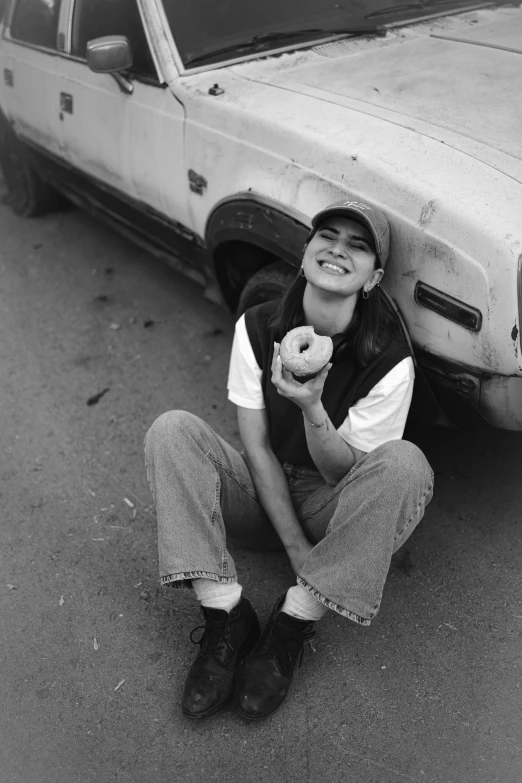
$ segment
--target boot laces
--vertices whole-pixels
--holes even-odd
[[[310,624],[302,629],[288,629],[275,625],[257,654],[273,656],[280,658],[287,654],[290,659],[299,652],[299,667],[301,667],[304,653],[304,645],[307,641],[313,650],[312,638],[317,634],[313,629],[313,625]]]
[[[191,632],[189,637],[191,642],[196,645],[200,645],[200,654],[212,653],[218,662],[222,663],[228,651],[233,649],[224,635],[226,628],[226,623],[218,622],[209,619],[206,624],[195,627]],[[199,639],[194,639],[193,635],[199,630],[203,631]]]

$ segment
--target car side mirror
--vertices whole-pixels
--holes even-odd
[[[93,72],[100,73],[115,74],[130,69],[133,63],[133,58],[132,53],[128,39],[125,36],[115,35],[97,38],[87,43],[86,54],[87,65]]]

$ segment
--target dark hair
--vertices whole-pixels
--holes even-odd
[[[361,366],[365,366],[382,353],[390,338],[389,332],[393,322],[393,317],[388,304],[379,287],[374,287],[367,298],[359,297],[347,335],[353,335],[353,347],[356,360]],[[274,339],[279,343],[287,332],[294,328],[304,325],[303,297],[307,282],[305,278],[298,273],[295,279],[283,298],[269,325],[274,331]],[[376,256],[375,269],[380,268],[380,263]]]

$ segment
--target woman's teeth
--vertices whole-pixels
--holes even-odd
[[[339,274],[346,274],[347,270],[343,269],[343,268],[329,262],[322,262],[320,267],[330,269],[335,272]]]

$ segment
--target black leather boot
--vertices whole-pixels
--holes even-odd
[[[276,604],[261,638],[251,654],[243,660],[237,671],[234,698],[236,710],[241,717],[250,720],[256,720],[266,717],[280,706],[288,693],[297,659],[303,651],[303,644],[315,635],[313,628],[315,622],[300,620],[281,611],[286,595],[283,595]]]
[[[239,603],[229,613],[223,610],[201,607],[205,618],[205,625],[193,629],[190,637],[193,642],[200,645],[200,651],[189,672],[185,685],[182,706],[183,714],[192,719],[204,718],[218,711],[232,694],[234,685],[234,673],[242,657],[252,650],[260,635],[260,627],[257,615],[249,601],[242,597]],[[191,636],[200,628],[204,631],[199,641],[195,641]]]

